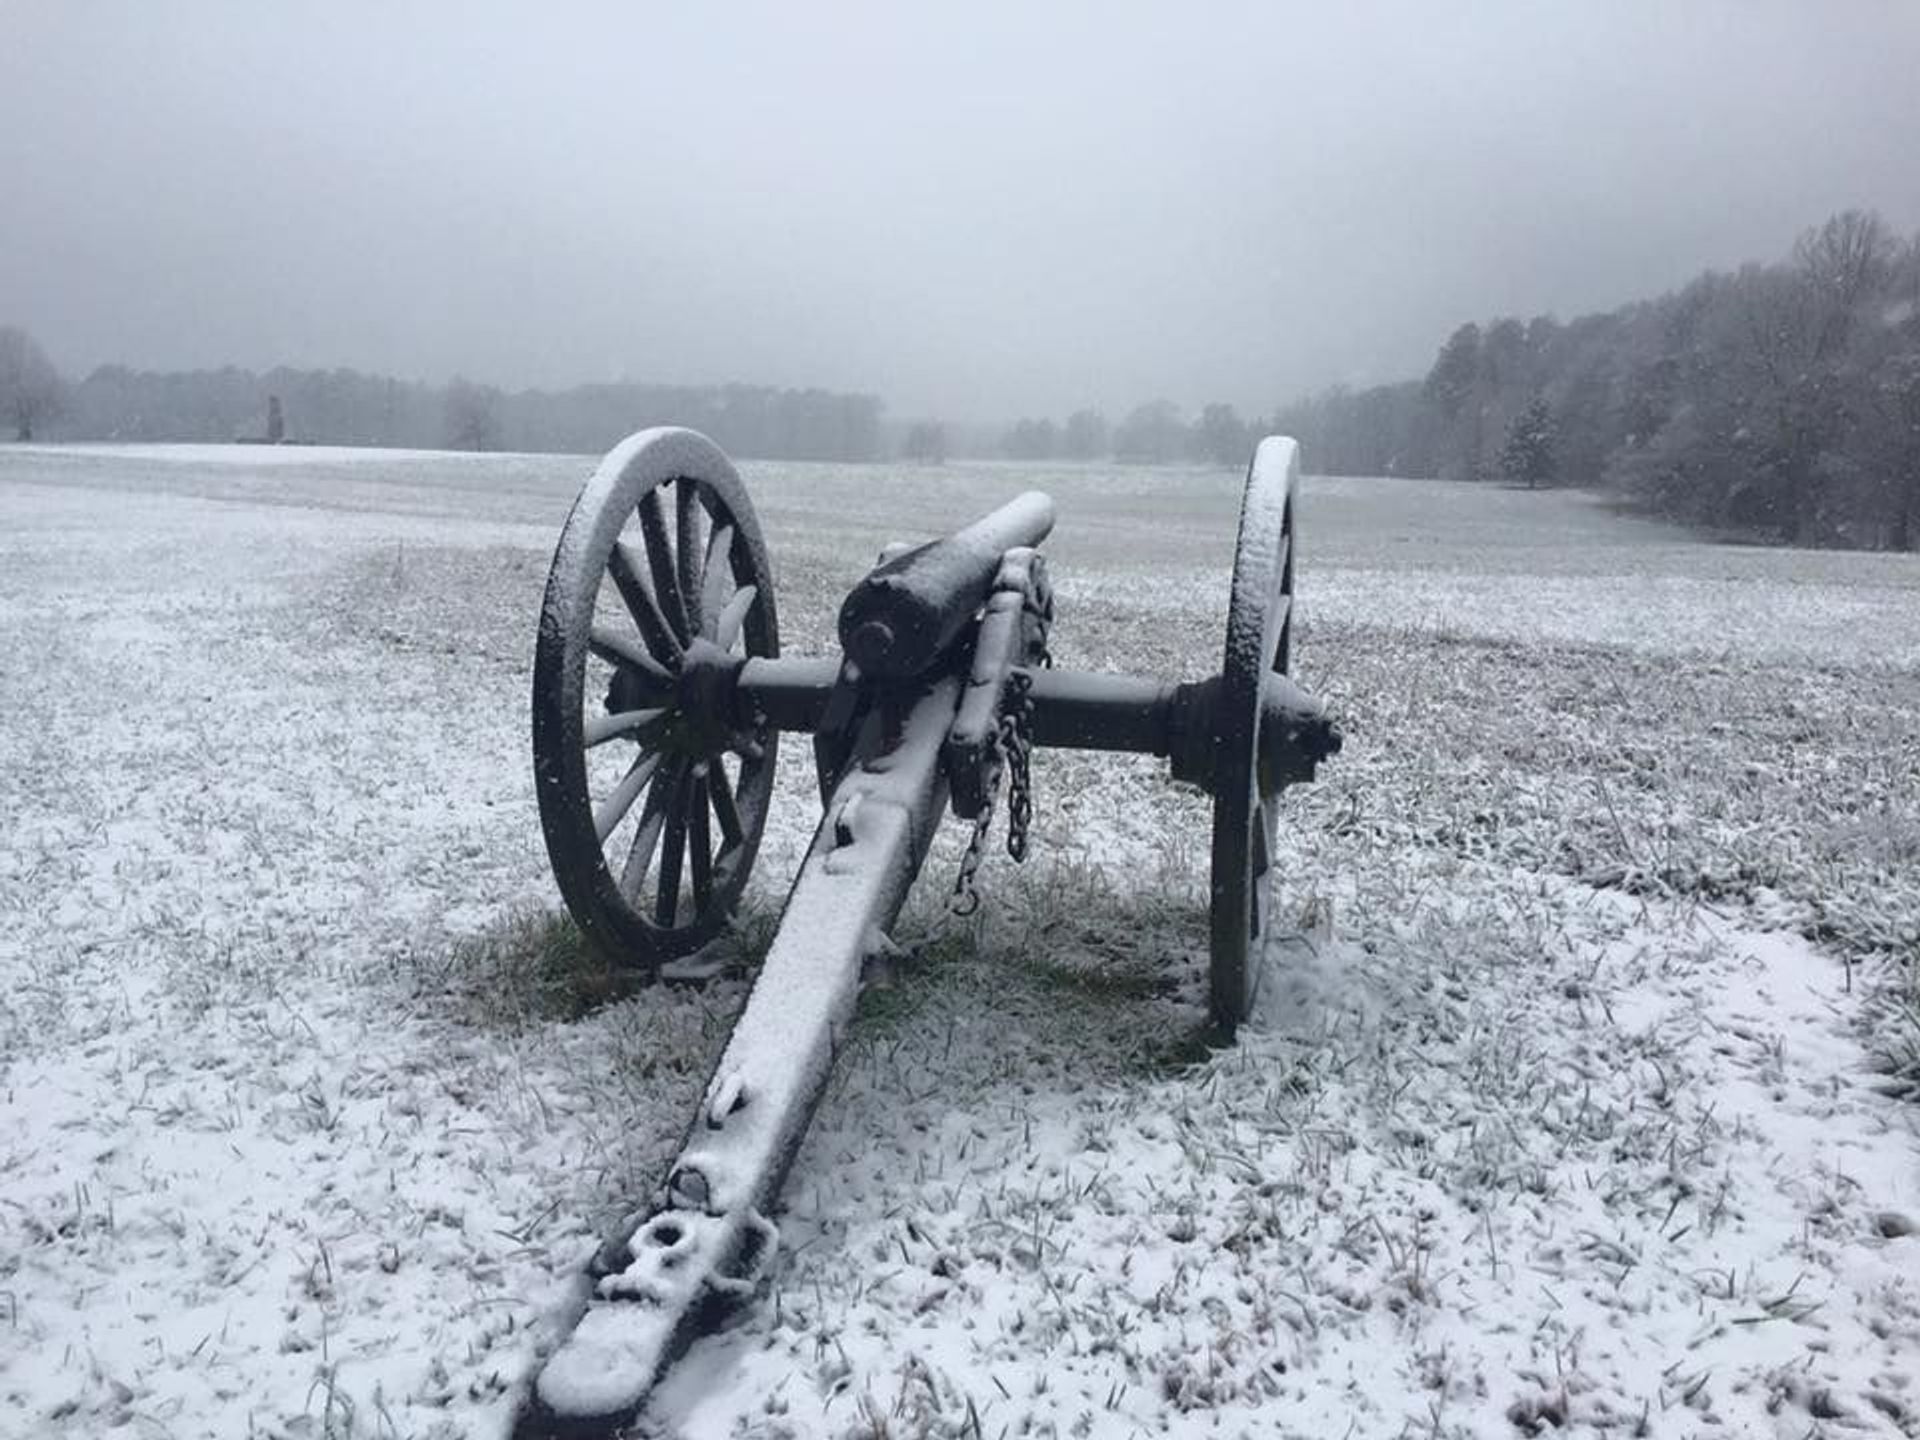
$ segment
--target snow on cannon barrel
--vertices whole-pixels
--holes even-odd
[[[542,825],[561,895],[585,937],[613,963],[694,982],[709,974],[701,959],[739,901],[772,803],[773,752],[783,729],[811,734],[824,807],[776,932],[674,1164],[581,1278],[581,1304],[529,1386],[518,1435],[611,1436],[633,1419],[668,1365],[730,1305],[750,1298],[779,1255],[771,1214],[854,1013],[865,961],[895,921],[946,807],[975,828],[954,892],[970,904],[998,795],[1008,794],[1007,850],[1024,859],[1033,798],[1028,756],[1036,744],[1164,755],[1176,780],[1201,787],[1213,800],[1208,966],[1210,1023],[1223,1044],[1249,1014],[1259,974],[1281,791],[1340,749],[1340,733],[1291,675],[1297,446],[1280,436],[1261,441],[1249,466],[1238,529],[1221,671],[1194,683],[1050,669],[1053,594],[1038,547],[1054,526],[1052,501],[1031,491],[943,540],[891,552],[849,592],[839,615],[840,661],[781,658],[769,561],[746,489],[720,449],[690,430],[643,431],[616,446],[585,486],[563,528],[546,589],[535,650],[532,739]]]
[[[913,676],[927,670],[977,615],[991,593],[1005,553],[1016,548],[1038,546],[1054,528],[1054,509],[1050,497],[1031,490],[950,537],[920,545],[881,563],[855,586],[842,605],[837,632],[844,652],[867,676]]]

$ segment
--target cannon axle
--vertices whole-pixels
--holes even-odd
[[[1025,669],[1030,703],[1030,741],[1037,747],[1147,754],[1170,759],[1173,778],[1213,793],[1220,700],[1219,677],[1197,682],[1168,682],[1117,674],[1051,669]],[[722,710],[725,725],[745,730],[760,722],[784,732],[814,733],[824,720],[840,669],[839,662],[821,658],[745,658],[712,653],[707,658],[723,675],[694,676],[692,654],[682,687]],[[1316,765],[1340,751],[1342,736],[1319,702],[1285,675],[1265,675],[1261,687],[1260,762],[1270,789],[1312,780]]]

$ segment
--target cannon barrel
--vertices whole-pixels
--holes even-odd
[[[1028,491],[949,537],[913,548],[880,564],[856,585],[842,606],[837,626],[842,648],[865,677],[900,678],[924,673],[957,638],[987,599],[1006,551],[1038,545],[1054,527],[1053,501],[1042,492]]]

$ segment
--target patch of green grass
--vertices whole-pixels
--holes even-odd
[[[450,998],[468,1022],[489,1027],[516,1028],[548,1022],[577,1020],[659,984],[698,986],[718,977],[735,977],[757,965],[771,939],[778,917],[764,906],[749,904],[701,954],[698,978],[657,974],[652,968],[623,965],[608,958],[589,942],[566,912],[542,908],[513,909],[487,929],[458,940],[430,960],[417,964],[416,988]]]
[[[611,1001],[623,998],[650,982],[645,971],[618,968],[596,952],[565,912],[530,908],[511,911],[490,927],[456,941],[430,963],[421,964],[419,987],[452,998],[465,1019],[481,1025],[515,1028],[544,1021],[577,1019]]]
[[[1069,960],[1046,957],[1029,957],[1022,961],[1035,981],[1044,988],[1058,989],[1097,1000],[1126,1001],[1142,1000],[1171,991],[1176,984],[1170,977],[1133,973],[1117,969],[1085,968]]]
[[[1169,865],[1164,859],[1149,884],[1123,887],[1110,868],[1082,859],[1056,859],[1020,869],[1003,884],[1004,899],[987,913],[982,947],[1026,971],[1042,986],[1099,998],[1126,1001],[1178,995],[1207,934],[1207,914],[1192,876]]]
[[[903,951],[862,994],[852,1038],[854,1049],[869,1056],[911,1053],[933,1082],[965,1095],[989,1078],[1027,1072],[1051,1074],[1048,1084],[1074,1086],[1127,1077],[1155,1077],[1184,1069],[1208,1056],[1204,1012],[1206,917],[1203,905],[1173,882],[1147,890],[1122,889],[1101,866],[1058,857],[1019,867],[1000,865],[982,877],[980,909],[965,920],[948,913],[942,888],[926,884],[910,901],[894,934]],[[953,1036],[975,1036],[956,1049]]]
[[[943,993],[942,977],[958,964],[964,963],[974,950],[974,940],[967,928],[934,923],[929,932],[898,956],[885,962],[879,977],[869,981],[862,989],[856,1012],[856,1029],[860,1039],[880,1042],[913,1023]]]

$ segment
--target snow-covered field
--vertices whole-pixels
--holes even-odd
[[[1036,760],[1036,855],[1023,870],[995,855],[974,921],[943,914],[962,836],[951,823],[897,937],[918,956],[870,996],[791,1183],[771,1291],[676,1371],[647,1424],[691,1436],[1920,1435],[1920,689],[1920,559],[1715,548],[1562,494],[1328,479],[1302,501],[1300,677],[1344,716],[1348,751],[1287,808],[1280,903],[1307,917],[1276,963],[1263,1030],[1226,1055],[1199,1050],[1207,809],[1149,762],[1047,753]],[[526,759],[528,659],[546,556],[589,460],[153,447],[0,453],[0,1435],[466,1437],[500,1432],[569,1276],[622,1207],[645,1194],[681,1128],[745,983],[632,992],[578,959],[555,924]],[[819,650],[839,594],[885,540],[930,535],[1033,483],[1056,494],[1061,663],[1195,677],[1217,665],[1239,478],[1215,472],[743,466],[772,542],[788,650]],[[752,952],[816,815],[804,744],[790,744],[741,946]]]

